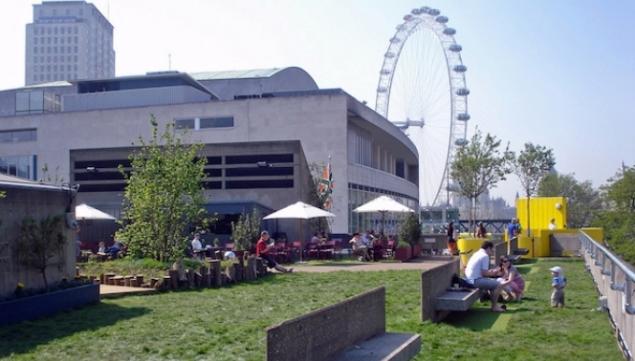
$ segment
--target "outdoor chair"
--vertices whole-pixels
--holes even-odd
[[[335,249],[335,242],[331,240],[326,242],[323,245],[319,246],[318,257],[321,259],[333,259],[333,257]]]
[[[387,258],[394,258],[395,253],[396,243],[394,240],[388,240],[384,255]]]
[[[276,261],[276,262],[281,263],[288,263],[289,261],[289,254],[287,251],[286,244],[283,242],[276,242],[274,247],[273,250],[273,254]]]
[[[307,258],[311,259],[315,259],[319,258],[319,252],[318,245],[316,244],[308,244],[306,252],[307,256]]]

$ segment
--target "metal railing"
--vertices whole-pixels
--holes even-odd
[[[633,305],[633,285],[635,282],[635,273],[623,261],[618,258],[609,250],[595,241],[587,234],[581,230],[581,248],[594,260],[594,264],[601,268],[601,273],[606,276],[610,276],[610,289],[617,291],[622,292],[624,297],[624,311],[631,315],[635,314],[635,308]],[[619,280],[623,278],[623,282]]]

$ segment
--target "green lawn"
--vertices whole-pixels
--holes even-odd
[[[555,265],[555,261],[541,260],[535,263],[519,266],[529,284],[527,298],[521,303],[511,305],[507,314],[493,314],[486,310],[487,304],[478,304],[467,313],[457,313],[442,324],[423,323],[419,322],[419,275],[417,271],[303,273],[271,276],[253,283],[226,288],[166,293],[160,295],[131,297],[105,301],[98,305],[43,320],[0,328],[0,358],[22,360],[263,360],[265,347],[265,327],[377,286],[385,285],[387,289],[387,321],[389,331],[418,332],[422,337],[422,350],[416,360],[446,360],[453,359],[476,360],[623,360],[605,313],[594,311],[597,296],[590,277],[580,261],[557,261],[565,270],[568,281],[566,292],[567,308],[554,310],[549,307],[550,282],[548,268]]]

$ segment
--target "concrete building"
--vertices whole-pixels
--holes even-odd
[[[26,25],[26,41],[25,84],[29,85],[47,82],[74,79],[85,79],[108,78],[115,76],[115,53],[113,47],[113,27],[110,23],[93,4],[82,1],[44,1],[43,3],[33,5],[33,22]],[[26,102],[36,102],[40,99],[20,99]]]
[[[278,209],[299,200],[307,200],[314,187],[311,170],[325,166],[330,158],[333,177],[332,210],[337,216],[331,224],[332,233],[346,233],[378,226],[379,215],[352,213],[355,207],[381,194],[389,194],[412,209],[418,206],[418,154],[414,144],[394,125],[341,89],[320,89],[309,74],[297,67],[279,69],[200,73],[160,72],[137,76],[43,84],[39,86],[0,91],[0,172],[35,179],[69,182],[80,185],[78,200],[119,217],[124,181],[117,169],[119,164],[129,168],[128,156],[139,136],[150,138],[150,116],[154,115],[161,125],[173,121],[186,142],[202,142],[207,160],[205,186],[208,209],[231,218],[248,209],[257,208],[267,212]],[[48,107],[21,108],[15,98],[26,96],[57,100]]]

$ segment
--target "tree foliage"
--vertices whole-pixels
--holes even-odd
[[[605,210],[600,212],[594,223],[595,226],[603,227],[607,244],[613,250],[631,264],[635,264],[635,181],[635,167],[624,167],[615,176],[609,179],[607,184],[601,188]]]
[[[158,125],[153,115],[151,118],[152,136],[149,141],[139,138],[140,148],[129,156],[132,168],[129,174],[120,166],[120,171],[125,177],[127,186],[124,195],[124,214],[123,227],[116,235],[127,244],[129,253],[134,257],[150,257],[161,261],[174,260],[182,256],[188,242],[188,231],[190,227],[205,222],[205,211],[203,207],[203,195],[201,185],[205,176],[204,169],[206,158],[198,156],[202,148],[202,144],[184,145],[179,137],[174,135],[174,124],[167,124],[163,133],[159,134]]]
[[[506,175],[511,173],[511,164],[513,155],[509,150],[509,145],[506,146],[504,150],[500,151],[501,141],[489,133],[484,136],[477,128],[468,145],[459,147],[455,158],[451,166],[450,174],[452,179],[458,183],[458,188],[457,193],[469,199],[471,206],[470,219],[473,223],[474,217],[474,211],[478,197],[490,189],[495,187],[499,181],[506,179]]]
[[[421,233],[421,225],[419,221],[419,218],[416,213],[408,213],[405,219],[400,228],[399,235],[399,241],[408,243],[413,248],[419,241]]]
[[[518,177],[522,186],[527,199],[527,212],[528,218],[527,231],[528,237],[531,233],[530,220],[530,199],[535,193],[540,182],[555,166],[555,158],[553,154],[553,150],[540,145],[535,145],[532,143],[525,143],[524,148],[514,162],[514,171]]]
[[[64,224],[62,220],[62,216],[49,216],[39,221],[39,222],[29,217],[24,219],[19,226],[19,233],[17,241],[17,254],[19,262],[28,267],[32,267],[40,272],[42,276],[45,288],[48,289],[48,281],[46,273],[47,268],[54,263],[56,256],[58,264],[62,264],[63,251],[66,243],[66,238],[64,234]]]
[[[258,210],[254,209],[251,213],[241,214],[237,222],[232,222],[232,238],[235,243],[236,250],[249,250],[253,244],[257,241],[260,236],[262,218]]]
[[[567,222],[568,227],[573,228],[577,228],[586,227],[590,225],[595,214],[601,209],[602,205],[601,198],[598,190],[594,189],[590,181],[578,182],[575,178],[573,174],[561,174],[554,172],[547,175],[540,181],[537,192],[537,196],[546,197],[564,196],[568,199]]]

